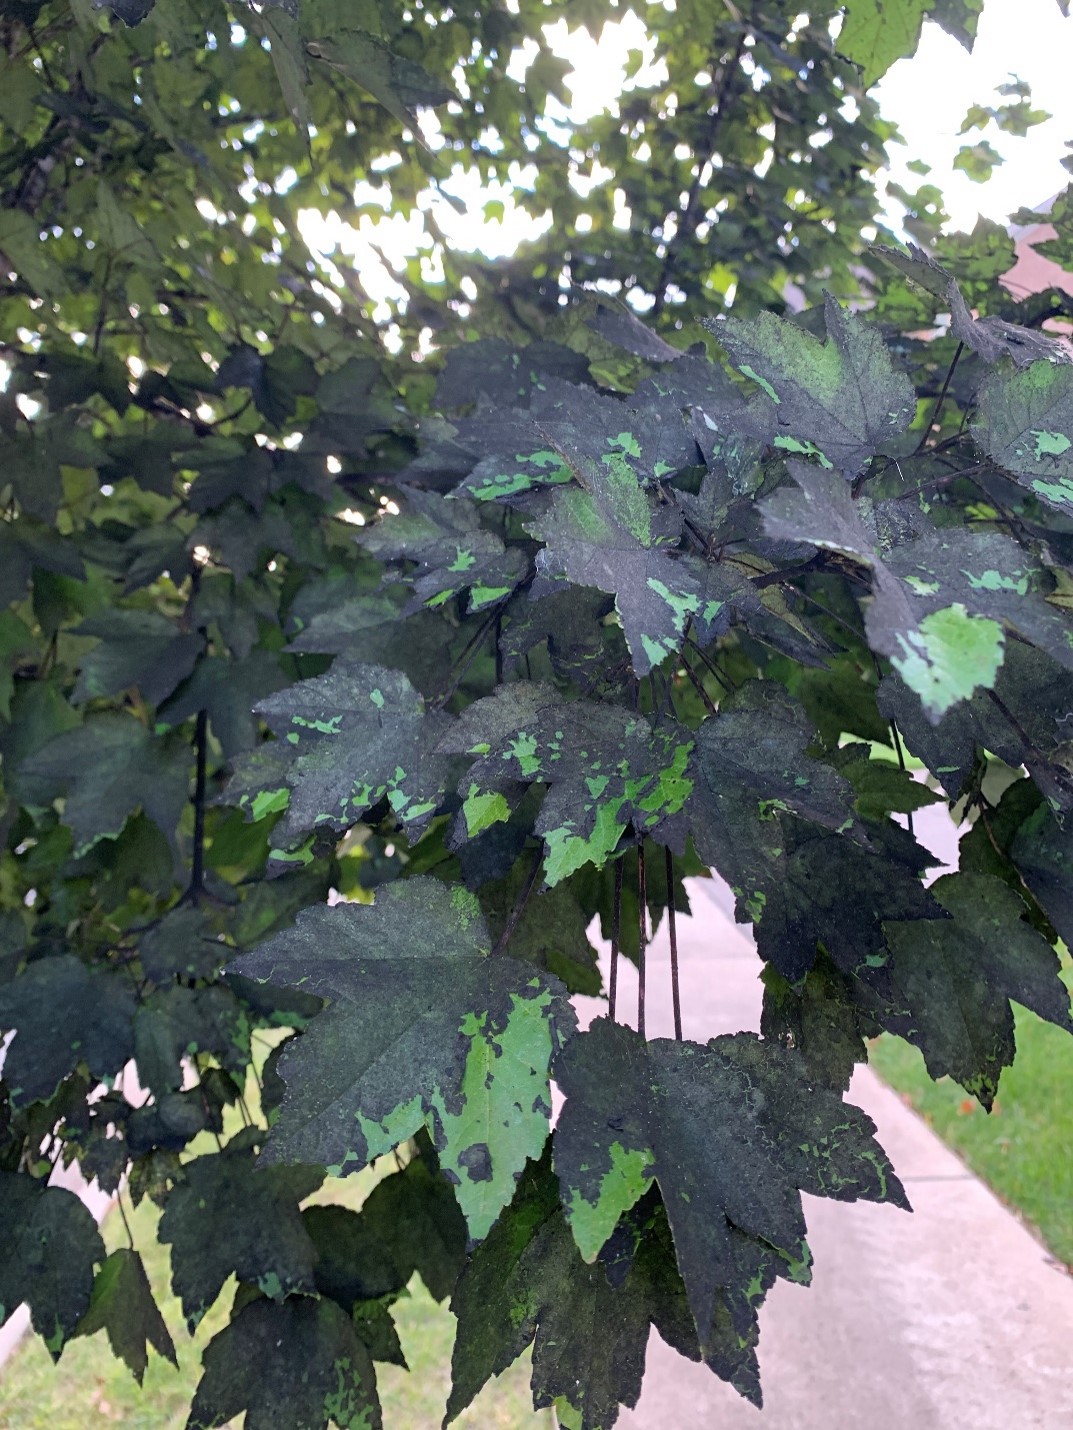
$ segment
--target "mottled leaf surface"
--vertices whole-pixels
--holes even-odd
[[[844,1200],[889,1200],[907,1206],[901,1187],[873,1136],[872,1121],[831,1093],[809,1085],[805,1065],[785,1050],[748,1034],[718,1037],[707,1044],[644,1039],[627,1027],[601,1018],[571,1042],[556,1063],[556,1080],[567,1098],[555,1134],[554,1156],[571,1230],[584,1258],[591,1261],[610,1237],[620,1216],[640,1198],[654,1177],[663,1195],[681,1271],[702,1344],[706,1344],[719,1288],[739,1289],[739,1270],[730,1227],[765,1243],[783,1258],[782,1274],[799,1275],[808,1257],[800,1190]]]
[[[573,1027],[573,1016],[559,980],[506,956],[489,957],[490,938],[474,897],[424,876],[384,888],[371,908],[345,905],[304,911],[292,928],[230,966],[246,976],[295,987],[328,1000],[298,1044],[289,1046],[277,1065],[288,1090],[264,1155],[270,1161],[304,1161],[327,1167],[335,1176],[358,1169],[427,1125],[475,1239],[485,1235],[510,1197],[526,1159],[538,1156],[549,1130],[549,1060]]]
[[[986,452],[1046,506],[1068,515],[1073,508],[1073,367],[1040,360],[1022,371],[997,370],[986,380],[978,395],[974,433]]]
[[[382,1423],[372,1360],[352,1321],[333,1300],[299,1296],[278,1303],[262,1299],[251,1302],[209,1343],[202,1356],[203,1369],[186,1430],[216,1430],[245,1412],[245,1430],[279,1430],[283,1426],[304,1430],[326,1430],[332,1425],[344,1430],[378,1430]]]
[[[280,833],[293,838],[320,827],[341,831],[356,822],[369,809],[385,798],[402,825],[418,831],[427,823],[442,798],[449,765],[434,749],[450,724],[447,715],[426,710],[423,699],[400,671],[341,658],[323,675],[292,686],[260,702],[256,709],[277,736],[277,746],[259,749],[236,762],[236,773],[227,797],[257,819],[274,810],[287,809]]]
[[[440,748],[477,757],[458,787],[468,836],[509,817],[510,806],[503,782],[528,784],[538,780],[550,786],[536,828],[546,844],[545,881],[552,886],[588,862],[603,863],[613,852],[628,823],[646,832],[681,810],[693,785],[685,773],[692,744],[687,732],[677,727],[655,730],[645,718],[620,707],[585,701],[567,703],[553,687],[518,681],[467,708]]]
[[[806,329],[768,312],[754,318],[711,321],[707,324],[739,370],[761,389],[748,408],[754,433],[790,453],[817,452],[824,462],[853,477],[876,451],[910,424],[915,411],[915,396],[907,377],[895,370],[878,328],[844,309],[828,295],[824,310],[828,338],[823,342]]]

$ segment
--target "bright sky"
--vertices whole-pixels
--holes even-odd
[[[1073,152],[1065,146],[1073,137],[1073,19],[1064,19],[1055,0],[985,0],[976,45],[971,55],[935,24],[927,21],[916,57],[896,63],[876,89],[882,113],[897,124],[906,144],[889,146],[891,180],[914,191],[922,182],[934,183],[943,193],[954,229],[971,229],[979,213],[1003,224],[1019,206],[1038,207],[1071,182],[1060,160]],[[562,19],[545,31],[555,50],[575,65],[566,83],[573,99],[569,111],[551,112],[549,134],[554,138],[556,117],[583,121],[605,109],[614,110],[622,90],[653,82],[658,74],[648,63],[652,50],[641,21],[631,10],[620,23],[606,26],[598,43],[580,28],[570,32]],[[430,195],[424,204],[452,244],[493,257],[506,256],[550,225],[551,216],[535,221],[514,205],[508,188],[487,186],[458,168],[445,188],[466,210],[461,214],[443,198]],[[403,293],[389,270],[418,248],[422,227],[419,215],[390,215],[390,167],[379,190],[384,218],[363,216],[353,228],[337,216],[326,225],[313,215],[303,227],[308,242],[324,254],[338,247],[353,256],[367,290],[375,299]],[[1015,76],[1031,85],[1033,108],[1047,110],[1053,117],[1017,139],[994,126],[957,135],[969,106],[1007,103],[995,90]],[[986,184],[975,183],[952,165],[959,149],[986,139],[1005,159]],[[626,67],[632,49],[646,51],[646,64],[627,82]],[[428,111],[422,129],[432,148],[438,147],[439,123]],[[502,215],[486,220],[481,209],[491,199],[502,203]],[[913,159],[932,165],[926,180],[906,169]],[[524,167],[515,165],[510,178],[517,185],[532,182]],[[532,56],[518,51],[511,67],[519,76]],[[377,188],[359,185],[359,201],[377,201]],[[900,207],[892,203],[888,219],[897,228]],[[436,278],[436,266],[426,259],[426,277]]]

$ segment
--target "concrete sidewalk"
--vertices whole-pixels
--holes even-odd
[[[865,1067],[855,1077],[849,1098],[868,1112],[915,1208],[913,1215],[888,1207],[805,1198],[815,1277],[809,1289],[778,1282],[762,1311],[759,1353],[766,1407],[760,1413],[705,1368],[683,1360],[652,1333],[644,1392],[636,1410],[620,1414],[621,1430],[939,1430],[1069,1430],[1073,1425],[1073,1279],[890,1089]],[[760,965],[747,931],[733,922],[732,895],[719,881],[696,880],[689,890],[695,916],[678,922],[684,1033],[697,1040],[740,1029],[758,1030],[761,1004]],[[649,950],[645,1019],[649,1036],[672,1035],[666,926]],[[620,966],[620,1014],[636,1008],[636,970],[624,959]],[[602,1010],[596,1000],[578,999],[583,1017]]]

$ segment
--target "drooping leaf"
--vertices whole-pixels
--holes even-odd
[[[93,1217],[75,1194],[62,1188],[48,1186],[27,1175],[0,1171],[0,1225],[5,1253],[0,1260],[0,1326],[24,1302],[29,1305],[33,1328],[42,1338],[55,1361],[90,1305],[94,1279],[94,1266],[105,1260],[104,1244]]]
[[[753,380],[761,390],[749,405],[749,429],[782,450],[799,453],[818,452],[824,461],[850,476],[857,474],[871,456],[908,426],[915,413],[915,398],[909,379],[895,370],[877,327],[848,312],[828,295],[824,309],[828,338],[822,342],[802,327],[766,312],[751,320],[732,318],[707,324],[742,373]]]
[[[187,1430],[217,1430],[245,1411],[246,1430],[273,1430],[284,1425],[310,1430],[325,1430],[334,1425],[343,1430],[378,1430],[382,1424],[373,1363],[351,1319],[331,1300],[298,1295],[279,1303],[261,1298],[246,1305],[203,1351],[203,1373],[187,1423]]]
[[[536,828],[546,845],[545,880],[554,886],[589,861],[602,865],[615,849],[629,822],[638,832],[650,830],[681,810],[692,787],[686,768],[692,742],[681,728],[654,730],[646,719],[617,706],[584,701],[566,703],[554,688],[519,681],[468,707],[439,748],[478,757],[458,786],[467,837],[509,817],[510,804],[503,786],[543,781],[550,785]]]
[[[362,1219],[369,1235],[390,1255],[402,1285],[407,1285],[415,1272],[420,1275],[431,1295],[440,1302],[450,1294],[465,1261],[467,1235],[466,1224],[448,1180],[440,1173],[435,1153],[424,1135],[418,1134],[417,1151],[404,1168],[379,1182],[362,1206]]]
[[[982,874],[946,875],[933,886],[934,895],[953,918],[884,925],[892,955],[891,974],[909,1010],[903,1035],[920,1046],[933,1079],[949,1074],[989,1108],[997,1091],[1000,1070],[1014,1061],[1014,1030],[1011,998],[1067,1031],[1073,1031],[1069,992],[1061,980],[1059,958],[1044,938],[1023,918],[1025,903],[1002,882]]]
[[[452,1387],[444,1425],[455,1419],[489,1379],[509,1365],[533,1342],[532,1392],[536,1409],[557,1405],[560,1421],[591,1430],[610,1430],[618,1417],[620,1402],[633,1407],[640,1395],[650,1324],[681,1353],[699,1361],[701,1353],[676,1268],[662,1207],[648,1200],[627,1228],[609,1263],[588,1264],[581,1258],[563,1215],[558,1188],[545,1159],[526,1172],[509,1207],[489,1237],[471,1256],[451,1302],[459,1323],[452,1360]],[[756,1324],[738,1330],[728,1312],[722,1315],[705,1358],[710,1367],[758,1403],[760,1392],[755,1360]],[[750,1272],[741,1276],[753,1299],[763,1299],[772,1255],[760,1250]],[[739,1246],[747,1240],[729,1233]]]
[[[508,1200],[527,1158],[538,1156],[546,1138],[550,1108],[548,1084],[550,1058],[573,1028],[573,1016],[558,980],[506,956],[490,957],[487,930],[473,896],[426,877],[384,887],[372,908],[346,905],[303,911],[293,928],[230,965],[237,973],[318,994],[328,1002],[297,1046],[288,1047],[278,1065],[288,1090],[264,1155],[269,1161],[302,1160],[330,1168],[335,1176],[358,1169],[427,1125],[475,1239],[485,1235]]]
[[[149,1344],[177,1367],[178,1363],[172,1338],[156,1304],[140,1255],[133,1249],[119,1248],[107,1257],[96,1276],[89,1307],[77,1326],[76,1335],[91,1335],[102,1329],[106,1330],[113,1353],[125,1362],[138,1384],[142,1384],[147,1365]]]
[[[420,133],[412,111],[417,107],[443,104],[453,97],[453,91],[413,60],[391,50],[377,37],[362,29],[348,27],[309,41],[306,47],[310,55],[342,74],[354,80],[373,95],[393,116],[416,133]]]
[[[855,1066],[867,1060],[867,1050],[864,1037],[874,1031],[866,1016],[854,999],[847,978],[836,969],[825,956],[821,956],[802,981],[796,987],[769,965],[763,970],[764,998],[761,1025],[762,1037],[796,1050],[804,1061],[810,1080],[842,1093],[848,1090]]]
[[[567,1099],[555,1133],[554,1154],[568,1220],[582,1255],[591,1262],[611,1235],[620,1216],[638,1201],[655,1177],[666,1205],[677,1257],[702,1345],[707,1345],[718,1290],[742,1294],[731,1227],[762,1241],[784,1259],[781,1274],[800,1275],[807,1256],[800,1190],[844,1200],[888,1200],[907,1207],[904,1192],[872,1135],[872,1121],[832,1093],[809,1085],[805,1066],[793,1054],[743,1033],[714,1039],[705,1046],[669,1040],[645,1041],[630,1028],[601,1019],[571,1041],[556,1063],[556,1079]]]
[[[173,1246],[172,1283],[191,1332],[217,1298],[229,1274],[256,1285],[264,1295],[280,1301],[293,1293],[314,1291],[315,1248],[303,1222],[297,1203],[318,1188],[324,1175],[319,1168],[280,1166],[255,1169],[250,1135],[240,1134],[221,1153],[205,1155],[184,1164],[182,1178],[170,1193],[159,1228],[159,1240]],[[205,1235],[206,1215],[213,1228],[212,1236]]]

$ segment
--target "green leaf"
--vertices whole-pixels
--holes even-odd
[[[1073,365],[1040,361],[1019,372],[997,370],[986,379],[978,395],[974,434],[988,455],[1015,477],[1024,488],[1034,494],[1044,506],[1069,515],[1073,508]]]
[[[40,228],[31,215],[16,208],[6,207],[0,212],[0,251],[9,266],[17,272],[35,292],[48,300],[63,297],[67,290],[67,283],[61,267],[51,259],[42,241]]]
[[[116,1075],[133,1054],[132,1023],[135,1005],[130,983],[122,974],[100,967],[89,967],[74,955],[65,953],[33,961],[21,974],[0,987],[0,1030],[16,1033],[4,1056],[4,1076],[13,1105],[20,1106],[51,1098],[63,1079],[83,1063],[95,1080]]]
[[[173,1246],[172,1283],[191,1333],[216,1299],[230,1274],[257,1286],[264,1295],[280,1301],[294,1292],[313,1292],[316,1251],[299,1212],[298,1203],[318,1188],[324,1175],[312,1167],[255,1167],[250,1135],[240,1134],[220,1153],[202,1156],[184,1164],[182,1178],[170,1193],[159,1227],[159,1240]],[[212,1236],[206,1236],[206,1225],[212,1225]]]
[[[952,916],[951,920],[885,924],[885,929],[892,954],[891,975],[910,1012],[901,1026],[891,1020],[884,1024],[920,1046],[932,1078],[950,1075],[989,1108],[997,1091],[1000,1071],[1014,1061],[1013,1000],[1067,1031],[1073,1031],[1069,993],[1060,977],[1060,962],[1051,945],[1024,919],[1025,905],[1018,895],[999,880],[976,874],[946,875],[933,886],[933,894]]]
[[[826,465],[833,465],[849,477],[857,474],[872,455],[907,427],[915,414],[915,395],[907,377],[895,370],[878,327],[847,311],[828,295],[823,309],[828,338],[824,342],[796,324],[764,312],[751,320],[731,318],[706,324],[740,371],[762,389],[750,404],[741,429],[770,441],[776,448],[801,453],[817,451]]]
[[[114,609],[101,616],[89,619],[75,629],[78,636],[98,637],[100,642],[81,660],[79,675],[72,697],[75,704],[115,695],[135,685],[150,704],[159,705],[192,671],[204,645],[201,634],[184,633],[171,621],[154,611]]]
[[[105,1247],[92,1215],[72,1191],[48,1186],[26,1175],[0,1171],[0,1232],[5,1250],[0,1262],[0,1326],[23,1301],[29,1306],[33,1328],[41,1336],[55,1361],[90,1305],[94,1281],[94,1266],[105,1259]]]
[[[116,712],[89,718],[84,725],[53,738],[20,766],[19,777],[27,796],[44,803],[59,795],[65,796],[64,821],[73,831],[76,854],[84,854],[101,840],[118,836],[130,814],[141,807],[171,841],[187,797],[190,769],[187,755],[156,739],[133,717]]]
[[[915,53],[920,37],[924,16],[932,7],[928,0],[851,0],[846,9],[846,17],[837,40],[838,51],[861,68],[863,85],[869,89],[897,60]]]
[[[238,973],[320,995],[328,1001],[297,1045],[288,1047],[278,1065],[288,1090],[263,1157],[269,1161],[300,1160],[327,1167],[334,1176],[359,1169],[427,1126],[475,1239],[485,1236],[511,1194],[527,1158],[538,1156],[546,1138],[550,1108],[548,1070],[551,1058],[575,1023],[559,981],[505,956],[490,957],[488,935],[476,901],[462,889],[449,890],[432,878],[416,878],[381,889],[372,908],[346,905],[303,911],[293,928],[230,965]]]
[[[77,1326],[76,1334],[84,1337],[105,1329],[114,1355],[125,1361],[140,1387],[148,1364],[148,1346],[152,1345],[157,1352],[179,1367],[172,1338],[156,1304],[140,1255],[133,1249],[119,1248],[107,1257],[96,1276],[89,1308]]]
[[[976,144],[963,146],[958,151],[954,158],[952,167],[966,173],[973,182],[986,183],[991,177],[995,167],[1005,162],[1004,156],[986,140],[980,140]]]
[[[413,110],[418,107],[443,104],[454,97],[453,90],[433,77],[423,66],[393,51],[374,35],[357,28],[346,28],[310,41],[307,46],[308,53],[338,72],[354,80],[367,90],[396,118],[421,138]]]
[[[373,1363],[351,1320],[333,1301],[302,1296],[279,1303],[259,1299],[247,1305],[207,1346],[202,1357],[204,1370],[187,1424],[187,1430],[216,1430],[244,1412],[246,1430],[273,1430],[284,1425],[309,1430],[327,1430],[332,1424],[344,1430],[378,1430],[382,1424]]]
[[[639,832],[652,830],[682,809],[693,785],[685,772],[692,744],[686,732],[675,726],[654,730],[647,720],[620,707],[586,701],[566,702],[553,687],[518,681],[469,706],[439,749],[479,756],[458,787],[463,802],[458,833],[472,837],[491,824],[509,818],[511,793],[519,786],[540,780],[550,785],[535,832],[545,837],[547,884],[556,885],[589,861],[601,866],[612,856],[629,822]]]
[[[747,1034],[719,1037],[706,1044],[644,1039],[627,1027],[601,1018],[571,1042],[556,1062],[556,1080],[567,1098],[555,1134],[554,1157],[570,1228],[585,1260],[594,1259],[613,1232],[620,1216],[638,1201],[655,1178],[666,1206],[680,1269],[702,1345],[707,1345],[718,1292],[725,1288],[732,1297],[743,1293],[732,1228],[763,1242],[784,1260],[779,1274],[800,1277],[808,1257],[800,1190],[848,1201],[862,1198],[908,1206],[904,1193],[874,1138],[872,1121],[831,1092],[809,1085],[805,1065],[789,1052]]]

